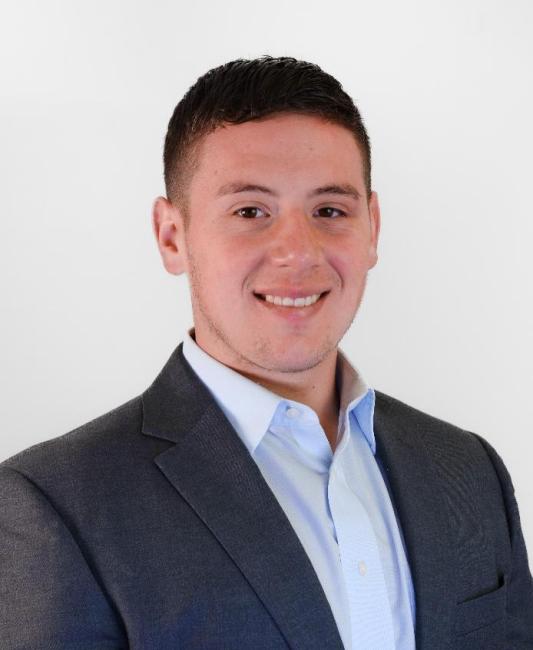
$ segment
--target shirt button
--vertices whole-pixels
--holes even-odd
[[[358,571],[361,576],[365,576],[367,572],[367,566],[365,562],[364,561],[360,561],[358,564]]]
[[[299,416],[299,410],[293,407],[289,407],[286,411],[286,416],[289,418],[293,419]]]

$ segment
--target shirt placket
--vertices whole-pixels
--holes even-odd
[[[349,434],[347,439],[343,439],[332,462],[328,487],[328,499],[337,537],[342,568],[349,603],[353,648],[391,650],[395,649],[393,624],[390,606],[383,608],[383,603],[389,603],[387,588],[374,530],[362,500],[346,483],[344,462],[346,454],[342,453],[349,442]]]

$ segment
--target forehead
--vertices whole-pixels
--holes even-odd
[[[306,174],[344,176],[344,181],[363,182],[362,157],[354,135],[346,128],[318,117],[298,114],[282,114],[264,119],[220,126],[204,138],[197,150],[198,157],[195,177],[198,183],[212,183],[227,179],[235,172],[245,172],[250,175],[265,175],[285,177],[289,175]]]

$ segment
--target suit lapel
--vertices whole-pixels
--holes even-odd
[[[143,430],[145,434],[171,440],[175,444],[156,458],[155,462],[170,482],[193,509],[239,568],[277,624],[290,648],[320,649],[325,648],[343,648],[330,607],[312,566],[291,525],[246,448],[208,392],[187,363],[179,346],[157,379],[143,396],[144,417]]]
[[[424,432],[419,430],[417,418],[410,418],[408,422],[402,412],[394,412],[393,402],[382,394],[376,393],[375,429],[378,455],[385,470],[391,490],[391,495],[403,533],[414,585],[416,605],[416,637],[418,650],[430,650],[443,646],[443,640],[449,638],[453,604],[450,594],[454,592],[453,572],[455,565],[449,520],[446,516],[446,504],[444,494],[438,490],[435,467],[424,444]]]

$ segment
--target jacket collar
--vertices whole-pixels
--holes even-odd
[[[439,491],[438,472],[424,441],[432,428],[433,419],[381,393],[376,390],[375,427],[378,459],[384,470],[390,493],[402,530],[414,586],[416,606],[416,645],[418,649],[440,648],[449,636],[454,604],[450,594],[454,593],[454,569],[456,565],[453,548],[453,533],[450,529],[450,517],[443,489]]]
[[[180,344],[149,389],[143,395],[143,434],[171,440],[175,444],[157,457],[155,462],[169,481],[189,504],[237,565],[277,624],[289,647],[297,649],[342,649],[342,643],[328,602],[312,566],[291,525],[246,448],[216,403],[185,360]]]

